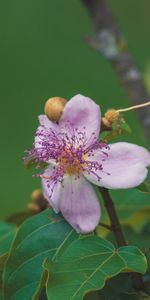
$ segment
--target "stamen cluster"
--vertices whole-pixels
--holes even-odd
[[[74,175],[74,178],[77,179],[85,173],[89,174],[92,173],[100,181],[101,177],[97,174],[97,170],[104,172],[103,169],[102,163],[107,157],[109,148],[107,144],[99,142],[95,136],[94,131],[88,139],[86,133],[86,129],[84,126],[81,131],[77,128],[73,129],[70,123],[66,123],[67,129],[66,132],[65,127],[59,132],[55,131],[51,128],[45,128],[45,126],[41,126],[37,129],[36,133],[35,142],[32,150],[28,152],[28,157],[34,157],[38,167],[41,161],[51,164],[53,167],[52,174],[49,176],[38,174],[41,177],[47,179],[47,187],[54,186],[58,181],[63,183],[63,178],[65,174]],[[101,157],[101,162],[94,160],[94,151],[99,149]],[[51,181],[51,184],[48,182]]]

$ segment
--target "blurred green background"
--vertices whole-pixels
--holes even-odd
[[[61,96],[68,99],[77,93],[81,93],[90,97],[100,104],[103,112],[110,107],[125,107],[129,104],[129,100],[120,86],[115,74],[107,61],[95,51],[87,46],[84,41],[85,36],[93,34],[94,30],[87,12],[79,0],[47,0],[43,1],[37,0],[15,0],[11,1],[3,0],[0,4],[0,38],[1,42],[0,53],[1,66],[0,79],[1,86],[0,90],[1,106],[0,122],[1,138],[0,156],[1,180],[0,196],[1,202],[0,217],[4,217],[8,214],[25,208],[27,204],[33,189],[40,186],[40,180],[32,178],[32,173],[25,170],[22,161],[24,154],[24,150],[31,148],[33,140],[33,135],[38,123],[37,116],[42,113],[45,100],[50,97],[55,96]],[[119,22],[128,43],[131,52],[142,73],[146,72],[150,62],[150,41],[149,36],[150,20],[149,16],[150,6],[150,1],[146,0],[128,0],[124,1],[116,0],[108,0]],[[130,113],[126,114],[128,123],[132,126],[133,133],[126,139],[141,144],[146,144],[144,137],[135,113]]]

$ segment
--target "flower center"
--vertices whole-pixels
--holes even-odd
[[[85,158],[84,151],[83,153],[82,149],[76,149],[70,148],[72,149],[68,149],[63,152],[58,159],[58,162],[60,166],[64,167],[66,175],[67,174],[80,174],[82,173],[84,169]]]
[[[27,153],[31,159],[35,158],[36,168],[40,167],[40,163],[44,162],[48,164],[52,164],[50,170],[46,169],[45,174],[36,174],[47,181],[47,185],[49,189],[53,192],[55,186],[59,181],[63,186],[64,174],[75,175],[74,180],[78,179],[82,176],[87,175],[91,175],[95,177],[97,181],[101,180],[103,173],[111,175],[104,170],[103,169],[103,163],[108,156],[109,145],[102,143],[96,137],[94,132],[89,136],[87,136],[87,132],[84,126],[80,131],[78,128],[74,128],[71,124],[67,123],[67,127],[61,128],[60,132],[55,131],[51,128],[47,128],[43,126],[39,127],[36,133],[36,137],[33,149]],[[95,154],[98,153],[98,156]]]

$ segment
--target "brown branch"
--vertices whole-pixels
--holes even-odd
[[[110,221],[112,230],[113,230],[117,244],[119,247],[122,246],[126,246],[127,244],[127,242],[122,231],[122,229],[116,212],[113,201],[112,200],[107,189],[103,188],[99,188],[101,194],[104,200],[104,204],[106,208],[107,212],[109,216]]]
[[[149,95],[141,75],[132,57],[132,56],[128,50],[125,42],[117,22],[111,10],[107,4],[105,0],[81,0],[84,4],[88,10],[91,17],[96,30],[96,35],[92,38],[88,38],[87,42],[94,48],[106,57],[110,61],[120,80],[128,96],[131,100],[133,104],[139,104],[143,102],[148,101]],[[150,109],[149,107],[138,110],[139,118],[144,129],[146,136],[150,139]]]

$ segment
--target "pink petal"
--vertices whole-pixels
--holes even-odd
[[[47,132],[47,131],[52,129],[55,132],[57,132],[59,127],[57,124],[49,120],[46,115],[41,115],[38,117],[40,125],[37,129],[37,131],[40,131]],[[38,134],[36,137],[35,135],[35,148],[40,148],[41,146],[41,142],[42,140],[40,136],[39,138]]]
[[[64,188],[62,188],[61,192],[60,209],[64,217],[71,225],[77,232],[86,233],[92,232],[94,230],[98,223],[100,218],[100,207],[94,190],[90,184],[82,177],[78,179],[76,179],[76,181],[74,176],[67,176],[64,180]]]
[[[64,111],[61,118],[59,123],[61,127],[65,127],[67,123],[71,124],[73,128],[78,128],[78,130],[82,132],[85,131],[88,140],[90,139],[91,141],[91,136],[93,139],[93,134],[94,132],[96,138],[98,138],[100,129],[100,121],[101,117],[100,108],[94,101],[89,98],[82,95],[76,95],[69,101],[67,103],[64,109]],[[90,145],[90,140],[89,143]]]
[[[56,123],[49,120],[46,115],[39,115],[39,117],[38,117],[40,125],[43,126],[48,129],[51,128],[54,130],[55,130],[59,127],[58,126]]]
[[[45,200],[46,198],[56,213],[58,213],[60,211],[59,207],[61,192],[62,187],[60,182],[58,182],[54,187],[52,180],[50,179],[42,178],[41,182],[42,186],[43,196],[44,194]],[[50,164],[49,167],[46,168],[44,174],[42,174],[46,177],[50,177],[53,173],[53,168]],[[53,191],[50,189],[53,188]]]
[[[103,171],[95,171],[101,178],[98,182],[98,178],[92,174],[85,174],[86,178],[97,185],[107,188],[114,189],[122,189],[131,188],[135,187],[139,185],[144,181],[147,176],[148,171],[146,167],[150,165],[150,152],[144,148],[140,146],[133,144],[121,142],[109,145],[110,149],[108,152],[108,156],[102,163]],[[90,160],[95,160],[99,162],[102,161],[101,153],[97,150],[94,155]],[[106,174],[110,172],[110,175]]]

